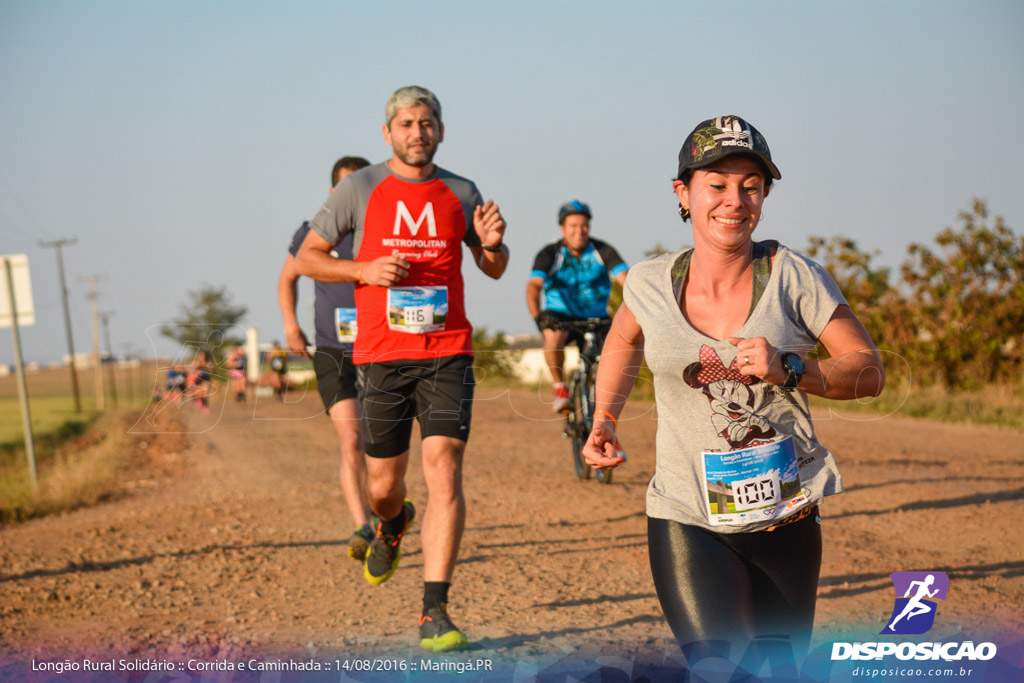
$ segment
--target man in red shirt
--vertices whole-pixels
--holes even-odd
[[[433,93],[416,85],[398,89],[387,101],[383,134],[394,153],[386,162],[365,168],[344,178],[311,223],[311,228],[295,260],[299,273],[326,282],[356,281],[357,331],[353,355],[362,385],[363,431],[366,446],[369,503],[381,520],[364,564],[364,576],[375,586],[389,579],[398,566],[400,541],[415,513],[404,483],[413,418],[418,420],[422,437],[422,460],[429,497],[423,524],[424,599],[420,625],[421,647],[437,651],[463,648],[469,643],[447,614],[448,593],[465,523],[465,502],[462,489],[462,461],[469,432],[474,381],[472,366],[472,327],[465,315],[461,244],[468,246],[476,266],[487,275],[498,280],[508,264],[508,251],[502,242],[506,224],[495,202],[484,202],[474,183],[436,166],[432,160],[444,135],[440,104]],[[328,255],[333,244],[352,233],[354,260],[336,259]]]

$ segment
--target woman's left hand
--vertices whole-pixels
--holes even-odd
[[[731,337],[727,341],[737,348],[736,365],[741,374],[756,377],[768,383],[775,385],[781,385],[786,381],[788,374],[783,367],[779,353],[764,337],[745,338]]]

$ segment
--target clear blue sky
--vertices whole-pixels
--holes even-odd
[[[576,196],[593,206],[592,235],[608,240],[632,263],[657,243],[673,248],[690,243],[689,227],[679,221],[670,184],[682,138],[698,121],[715,115],[739,113],[764,132],[784,177],[770,197],[757,234],[802,250],[809,234],[852,236],[862,248],[881,250],[881,264],[898,266],[911,242],[928,242],[978,195],[1020,235],[1024,218],[1019,200],[1024,138],[1024,4],[1017,2],[676,2],[356,3],[184,2],[166,3],[3,0],[0,11],[0,252],[29,254],[38,323],[22,331],[26,360],[56,361],[66,349],[53,249],[39,248],[37,240],[77,235],[78,244],[65,250],[77,350],[90,349],[89,310],[80,276],[102,274],[100,309],[113,311],[111,335],[118,354],[129,344],[148,353],[175,351],[152,330],[175,316],[188,291],[206,282],[227,287],[266,340],[283,337],[275,285],[291,233],[317,210],[328,190],[330,165],[344,153],[380,161],[390,156],[380,134],[385,99],[398,86],[417,83],[436,91],[444,108],[446,138],[435,161],[476,181],[485,196],[498,201],[507,219],[512,262],[501,282],[469,273],[467,307],[475,324],[514,333],[534,330],[523,300],[526,280],[536,250],[557,237],[557,205]],[[0,363],[13,361],[10,332],[0,329]],[[303,288],[299,314],[309,328],[312,290]]]

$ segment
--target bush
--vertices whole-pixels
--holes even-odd
[[[513,378],[515,366],[521,354],[517,351],[510,350],[504,333],[500,331],[493,335],[489,335],[486,327],[474,328],[473,336],[474,362],[474,369],[477,381],[482,381],[495,378]]]

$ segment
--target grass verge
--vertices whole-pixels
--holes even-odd
[[[69,510],[98,503],[109,497],[117,487],[119,473],[133,453],[127,427],[137,419],[137,411],[125,409],[106,413],[98,418],[84,433],[57,448],[38,463],[39,486],[33,492],[23,450],[12,453],[0,467],[0,523],[9,523]]]
[[[858,413],[885,415],[891,414],[953,422],[1002,425],[1024,430],[1024,385],[991,385],[979,391],[951,393],[938,386],[923,387],[904,385],[888,385],[880,397],[863,401],[835,401],[812,397],[812,406],[819,409],[829,409],[840,415]]]

